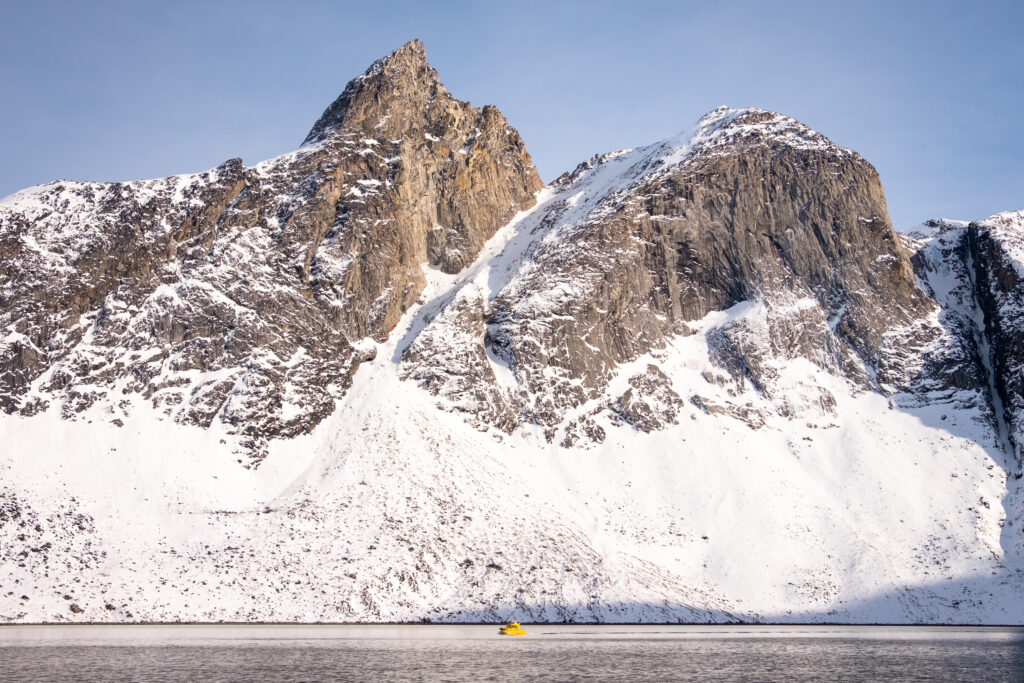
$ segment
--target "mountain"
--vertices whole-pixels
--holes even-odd
[[[518,134],[493,106],[477,109],[450,96],[426,61],[422,45],[414,41],[375,64],[347,87],[312,129],[299,151],[247,168],[236,158],[207,173],[132,183],[54,183],[16,193],[0,206],[0,260],[3,264],[2,324],[10,333],[0,354],[0,408],[27,416],[58,404],[68,419],[100,402],[106,420],[117,425],[138,401],[147,403],[177,422],[207,427],[216,420],[241,435],[245,461],[259,462],[270,440],[309,432],[331,411],[375,340],[384,340],[425,284],[421,263],[456,273],[518,209],[530,206],[541,183]]]
[[[10,621],[260,620],[417,621],[543,620],[1020,623],[1024,608],[1024,509],[1020,480],[1024,442],[1023,325],[1024,211],[973,222],[934,220],[901,234],[891,228],[879,175],[866,160],[789,117],[758,109],[716,108],[685,133],[646,147],[595,156],[544,187],[518,134],[494,107],[475,108],[450,96],[415,40],[371,66],[326,109],[296,152],[249,167],[234,159],[207,173],[128,183],[55,182],[0,199],[0,575],[0,618]]]

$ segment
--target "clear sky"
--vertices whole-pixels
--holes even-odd
[[[202,170],[239,155],[249,164],[296,148],[323,109],[371,62],[416,36],[425,43],[428,57],[453,95],[477,105],[496,104],[521,132],[545,182],[594,153],[646,144],[679,132],[716,105],[757,106],[791,115],[866,157],[879,169],[896,226],[907,226],[935,216],[972,219],[1024,205],[1024,2],[949,2],[647,2],[640,0],[573,2],[510,0],[502,2],[359,2],[293,1],[29,2],[0,0],[0,195],[52,179],[123,180]]]

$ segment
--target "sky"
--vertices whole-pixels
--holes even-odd
[[[1010,2],[670,2],[624,1],[388,2],[264,1],[176,2],[0,2],[0,196],[53,179],[128,180],[204,170],[239,155],[247,165],[295,149],[324,108],[370,63],[415,37],[424,42],[429,60],[453,95],[477,105],[495,104],[519,131],[546,183],[594,153],[649,144],[690,127],[703,113],[720,105],[760,107],[790,115],[861,154],[879,170],[895,226],[910,226],[932,217],[975,219],[1024,205],[1024,3]]]

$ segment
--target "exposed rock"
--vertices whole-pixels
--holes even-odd
[[[975,285],[974,264],[969,252],[966,222],[931,221],[908,234],[907,245],[914,252],[912,261],[919,282],[926,293],[942,306],[932,314],[890,330],[883,344],[878,373],[880,384],[887,391],[900,394],[898,399],[902,405],[922,405],[932,401],[953,400],[961,409],[981,410],[994,430],[998,422],[992,408],[989,387],[990,380],[985,365],[988,355],[985,333]]]
[[[610,404],[609,409],[623,422],[642,432],[649,432],[664,429],[668,424],[678,424],[677,414],[683,402],[671,385],[671,380],[656,365],[647,365],[646,372],[632,376],[629,381],[630,387]]]
[[[766,425],[763,412],[754,407],[742,404],[738,405],[729,402],[719,403],[699,395],[690,396],[690,402],[706,414],[711,415],[724,415],[738,420],[746,424],[753,429],[758,429]]]
[[[437,72],[426,62],[423,45],[416,39],[371,66],[364,75],[352,81],[312,128],[304,144],[314,144],[341,134],[362,134],[373,140],[400,164],[394,171],[395,216],[387,216],[404,229],[386,233],[400,242],[388,246],[399,250],[398,262],[416,269],[426,260],[448,273],[457,272],[473,260],[484,242],[519,209],[534,205],[533,194],[543,186],[520,137],[494,106],[475,108],[452,97],[440,82]],[[416,282],[422,286],[422,274],[416,273]],[[407,241],[408,255],[400,252]]]
[[[603,427],[595,421],[594,416],[598,411],[591,414],[583,416],[575,420],[570,420],[566,425],[563,437],[559,444],[562,448],[571,448],[578,445],[586,447],[590,445],[603,443],[606,437],[606,433]]]
[[[502,363],[488,358],[487,330],[484,303],[479,297],[465,297],[453,302],[444,308],[440,315],[444,317],[445,324],[432,325],[419,335],[402,357],[401,377],[416,382],[432,393],[450,398],[449,407],[464,414],[471,422],[482,429],[492,426],[505,431],[511,431],[519,424],[511,396],[498,384],[494,369],[495,363]]]

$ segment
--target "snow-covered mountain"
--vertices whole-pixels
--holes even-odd
[[[0,201],[0,619],[14,621],[252,620],[361,621],[453,620],[784,621],[1021,623],[1024,612],[1024,509],[1020,481],[1023,435],[1024,211],[973,222],[932,221],[900,235],[891,228],[878,175],[865,160],[791,118],[758,109],[715,109],[681,135],[640,149],[595,156],[544,188],[517,133],[493,107],[474,108],[447,93],[415,40],[373,65],[326,110],[298,151],[249,168],[235,159],[207,173],[128,183],[51,182]]]

